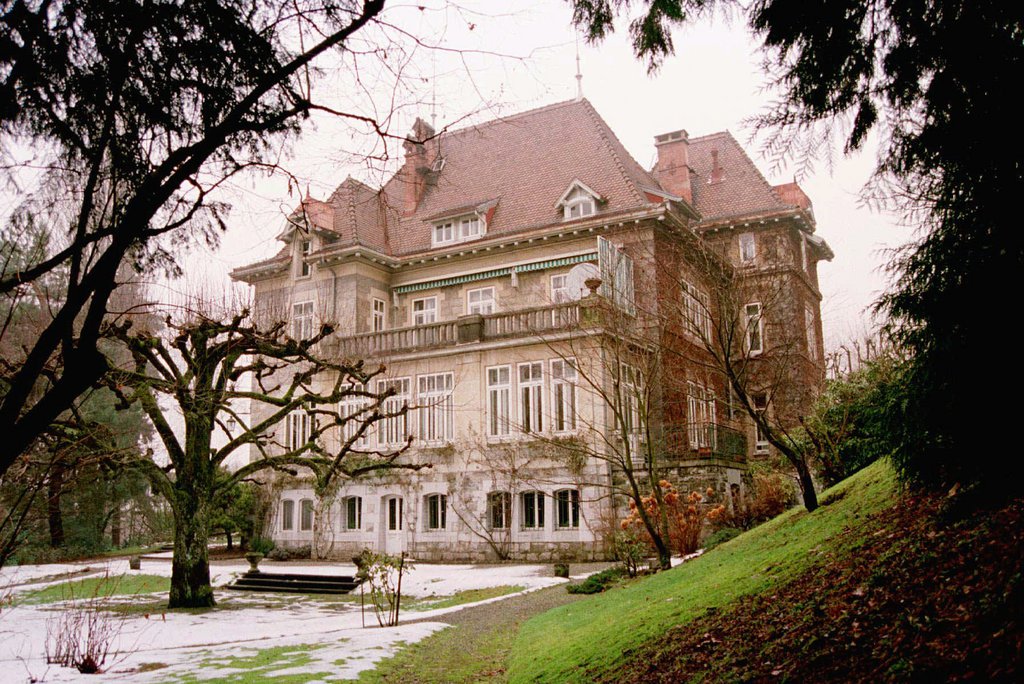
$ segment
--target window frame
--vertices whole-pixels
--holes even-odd
[[[405,414],[384,418],[376,423],[377,443],[379,447],[394,447],[404,445],[410,433],[409,428],[409,414],[407,410]],[[403,402],[407,406],[410,402],[412,385],[410,376],[377,380],[377,394],[381,394],[389,389],[391,385],[397,386],[398,391],[382,403],[382,413],[396,413],[401,410]]]
[[[438,247],[457,244],[478,239],[486,235],[487,231],[487,216],[479,212],[474,212],[450,217],[434,222],[431,232],[431,247]]]
[[[751,232],[742,233],[738,236],[739,246],[739,253],[740,263],[746,265],[753,264],[757,258],[757,247],[755,235]]]
[[[466,291],[467,315],[475,314],[484,315],[488,315],[497,312],[497,306],[496,289],[493,285],[488,287],[474,288]],[[489,300],[485,299],[475,302],[472,301],[473,294],[490,292]]]
[[[294,451],[309,443],[315,427],[315,416],[304,408],[299,408],[288,413],[285,417],[285,437],[284,444],[286,451]],[[296,439],[297,435],[301,439]]]
[[[524,434],[541,434],[545,432],[544,417],[544,394],[545,378],[543,361],[531,361],[517,364],[516,369],[518,416],[518,429]],[[529,378],[524,381],[523,376],[523,369],[529,369]],[[539,372],[539,377],[534,376],[535,371]]]
[[[343,498],[342,502],[344,519],[342,529],[344,531],[357,531],[362,529],[361,521],[362,507],[362,497],[357,495],[352,495]]]
[[[404,497],[397,495],[386,496],[385,524],[386,532],[402,532],[404,529]],[[396,521],[396,512],[397,514],[397,527],[394,525]]]
[[[597,214],[597,198],[590,192],[578,185],[572,189],[562,202],[563,216],[563,220],[567,221],[585,218]],[[574,215],[574,211],[578,208],[579,212]],[[584,210],[585,205],[589,210]]]
[[[295,278],[309,278],[312,274],[312,265],[306,262],[306,258],[312,253],[312,239],[301,239],[299,243],[298,258],[298,273]]]
[[[373,403],[372,399],[365,396],[349,395],[344,397],[338,402],[337,409],[340,420],[339,435],[343,444],[347,443],[355,434],[361,424],[358,418],[354,420],[348,419],[357,416]],[[353,442],[353,446],[362,447],[370,447],[373,427],[367,429]],[[360,385],[353,385],[351,388],[369,393],[369,387],[365,384]]]
[[[558,358],[549,360],[549,367],[551,395],[551,419],[550,423],[551,431],[556,434],[575,433],[578,429],[578,384],[579,372],[576,366],[575,359]],[[572,370],[572,377],[568,378],[565,372],[567,368]],[[569,387],[568,393],[563,390],[560,398],[559,389]],[[561,371],[556,373],[556,365],[561,366]],[[567,412],[571,419],[566,420]]]
[[[297,340],[304,340],[313,337],[314,331],[315,309],[315,304],[314,300],[305,300],[292,303],[291,329],[292,337]]]
[[[418,418],[417,423],[419,439],[427,445],[437,445],[451,442],[454,438],[454,375],[451,371],[418,375],[416,379],[417,392],[416,397]],[[424,389],[425,383],[428,387],[432,379],[436,387]],[[440,431],[436,428],[440,424]],[[426,403],[421,400],[427,399]]]
[[[511,493],[505,490],[497,490],[487,493],[487,524],[489,530],[509,530],[511,526],[512,510],[512,500]],[[501,520],[497,521],[496,513],[499,510],[501,514]],[[500,521],[500,525],[494,524]]]
[[[433,493],[424,496],[424,530],[428,532],[438,532],[447,530],[447,495],[440,493]]]
[[[281,499],[281,531],[295,531],[295,500],[291,499]]]
[[[754,432],[755,436],[754,445],[754,454],[764,454],[770,452],[770,443],[761,432],[760,426],[755,419],[751,421],[754,423]],[[757,394],[750,397],[756,412],[767,420],[766,416],[768,409],[768,403],[767,396],[763,394]]]
[[[545,511],[546,507],[546,497],[543,492],[535,490],[520,492],[520,529],[524,531],[542,531],[546,529]],[[527,519],[532,512],[532,525]]]
[[[817,339],[816,318],[813,310],[810,305],[805,305],[804,309],[805,317],[805,329],[808,353],[808,356],[811,360],[818,361],[818,346]]]
[[[313,499],[304,498],[299,501],[299,532],[309,532],[313,530],[315,509]]]
[[[744,305],[743,311],[744,337],[744,350],[748,356],[757,356],[764,352],[765,345],[764,332],[763,309],[760,302],[749,302]],[[757,348],[753,344],[751,336],[754,331],[752,326],[752,322],[756,322]],[[750,307],[757,307],[757,314],[751,315]]]
[[[371,332],[381,332],[387,330],[387,305],[385,300],[374,297],[371,304]]]
[[[568,273],[561,273],[550,275],[550,294],[552,304],[556,304],[569,303],[572,299],[569,290]],[[560,279],[562,284],[556,287],[556,279]]]
[[[437,295],[424,297],[411,300],[410,307],[411,321],[411,325],[416,326],[429,325],[437,322],[438,318],[437,316],[438,308]],[[416,308],[417,303],[423,303],[424,307],[417,312]],[[431,302],[430,308],[426,307],[426,302]]]
[[[566,489],[557,490],[554,494],[556,512],[555,519],[555,530],[570,530],[579,529],[580,517],[580,490],[571,488],[564,488]],[[565,515],[564,524],[563,523],[563,514]]]
[[[512,420],[513,416],[512,403],[512,364],[505,365],[491,366],[485,368],[486,413],[487,427],[487,435],[489,439],[499,439],[509,437],[512,433]],[[503,369],[508,374],[505,383],[500,382],[500,376]],[[491,374],[493,370],[497,372],[497,382],[492,383]]]

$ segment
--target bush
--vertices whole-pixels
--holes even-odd
[[[274,547],[266,556],[269,560],[278,561],[303,560],[311,558],[311,545],[304,545],[296,547]]]
[[[401,601],[400,587],[403,572],[414,567],[411,561],[405,560],[404,555],[400,557],[376,553],[369,549],[365,549],[353,560],[357,567],[357,577],[368,584],[370,588],[369,595],[380,627],[397,625]]]
[[[664,503],[667,515],[669,538],[665,540],[669,547],[681,555],[687,555],[697,550],[705,519],[705,512],[708,506],[703,495],[695,491],[683,497],[668,480],[661,480],[658,485],[661,491],[661,499]],[[630,514],[621,524],[622,531],[631,531],[654,548],[652,542],[635,503],[632,499],[629,503]],[[642,499],[644,510],[651,519],[656,520],[660,518],[659,503],[653,494]],[[708,499],[714,494],[710,487],[706,492]]]
[[[249,542],[248,546],[250,551],[263,554],[266,558],[275,548],[275,542],[271,539],[264,537],[255,537]]]
[[[587,577],[582,583],[570,584],[567,587],[567,591],[571,594],[593,594],[600,593],[623,578],[627,573],[626,569],[621,566],[614,566]]]
[[[782,513],[794,504],[796,499],[796,489],[792,480],[786,474],[768,470],[753,473],[751,485],[745,496],[734,501],[731,508],[721,504],[708,513],[707,518],[715,530],[730,528],[749,529]]]
[[[742,530],[734,527],[727,527],[718,530],[710,535],[705,541],[704,546],[705,550],[709,550],[736,537],[742,533]]]
[[[624,568],[630,577],[635,577],[638,573],[640,567],[650,550],[649,545],[641,536],[637,530],[631,528],[617,531],[612,538],[613,550],[615,558],[623,563]]]

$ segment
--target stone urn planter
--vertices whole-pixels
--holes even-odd
[[[130,570],[141,570],[141,557],[137,555],[129,556],[129,566]]]
[[[260,572],[258,567],[259,563],[264,559],[264,554],[257,552],[247,552],[244,557],[246,561],[250,564],[250,568],[249,572],[254,573],[258,573]]]

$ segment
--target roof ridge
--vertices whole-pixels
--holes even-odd
[[[635,180],[631,178],[611,141],[613,139],[628,154],[621,142],[589,101],[583,98],[579,101],[584,105],[589,117],[597,128],[599,134],[621,173],[624,181],[636,200],[645,204],[646,198],[637,187]]]
[[[574,104],[578,102],[577,100],[567,100],[558,102],[511,114],[507,116],[489,120],[476,124],[470,124],[460,128],[450,129],[443,129],[439,136],[443,135],[447,136],[458,135],[473,131],[477,131],[497,124],[508,123],[512,120]],[[590,103],[584,98],[582,102]]]

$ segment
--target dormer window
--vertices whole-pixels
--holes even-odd
[[[440,223],[435,224],[432,235],[432,246],[439,246],[471,240],[481,237],[486,231],[486,220],[478,213],[447,219]]]
[[[305,259],[311,254],[312,248],[312,240],[303,240],[300,242],[299,257],[299,277],[307,277],[311,275],[311,266]]]
[[[598,203],[604,201],[601,196],[578,180],[574,180],[570,186],[555,205],[562,208],[563,214],[563,219],[567,221],[594,215],[597,211]]]

